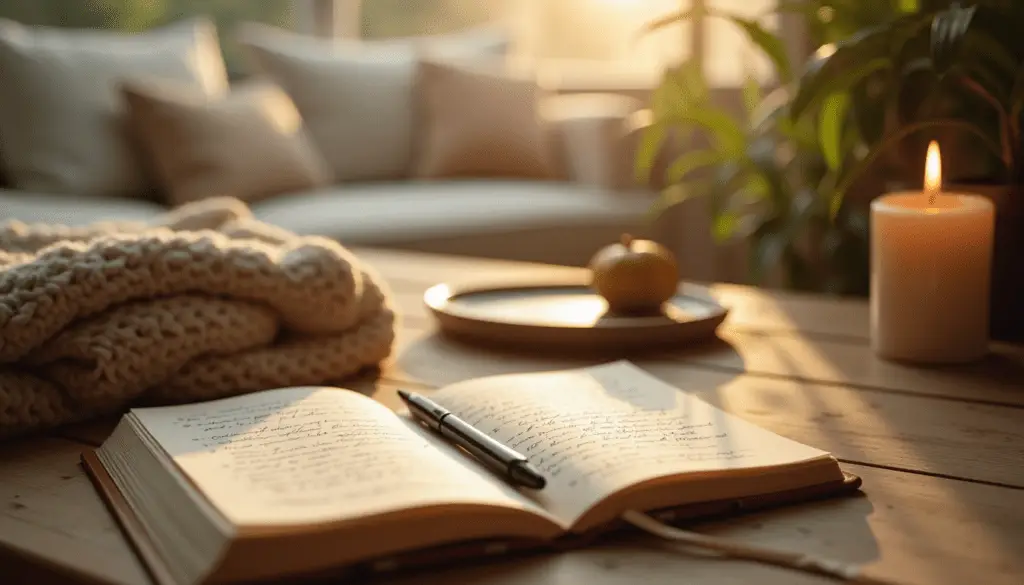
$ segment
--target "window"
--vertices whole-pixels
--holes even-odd
[[[767,57],[761,52],[754,49],[741,31],[733,24],[720,19],[708,19],[704,25],[703,43],[701,48],[706,77],[711,85],[731,87],[739,86],[750,74],[763,81],[771,77],[772,66]],[[757,20],[769,30],[778,30],[780,20],[774,9],[777,4],[777,0],[705,0],[706,4],[720,10],[744,17]]]
[[[700,54],[712,85],[737,86],[751,73],[764,80],[770,75],[770,65],[730,23],[711,18],[702,23],[700,34],[695,35],[690,24],[675,25],[654,34],[638,35],[645,24],[665,15],[691,7],[691,0],[314,0],[349,8],[333,12],[337,19],[359,19],[359,27],[346,27],[367,38],[443,33],[485,23],[501,23],[512,31],[517,55],[537,62],[544,69],[631,74],[636,77],[651,79],[657,76],[666,64]],[[778,17],[771,13],[778,0],[694,0],[748,18],[755,18],[771,29],[778,26]]]
[[[140,31],[185,17],[203,14],[211,16],[218,25],[228,70],[235,77],[244,70],[240,55],[231,42],[232,26],[241,21],[257,21],[307,32],[363,37],[369,39],[446,33],[490,23],[503,25],[512,33],[516,56],[537,63],[542,74],[552,74],[556,81],[578,75],[585,77],[624,76],[629,85],[652,85],[666,64],[699,55],[712,85],[737,87],[752,72],[764,81],[771,71],[769,64],[730,23],[708,18],[696,31],[691,24],[674,25],[655,34],[637,35],[646,23],[699,2],[749,18],[757,18],[768,27],[778,26],[778,16],[768,14],[779,0],[0,0],[0,17],[31,24]]]
[[[27,24],[79,28],[102,28],[132,32],[144,30],[196,15],[207,15],[216,21],[229,72],[234,76],[239,75],[243,68],[238,50],[231,42],[231,28],[241,21],[256,21],[293,29],[297,21],[298,0],[0,0],[0,18],[6,18]]]
[[[359,12],[360,24],[359,29],[363,38],[382,38],[447,33],[501,19],[508,0],[362,0]]]

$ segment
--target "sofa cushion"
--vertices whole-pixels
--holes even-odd
[[[574,182],[614,189],[639,188],[640,184],[635,179],[636,146],[630,136],[632,118],[643,106],[643,102],[636,98],[617,94],[579,93],[546,96],[539,106],[550,129],[557,155],[567,177]]]
[[[624,231],[643,237],[657,237],[646,215],[655,195],[645,192],[625,193],[562,182],[476,180],[472,181],[371,183],[355,184],[287,195],[252,204],[253,213],[260,219],[297,233],[332,237],[350,246],[375,246],[440,253],[584,266],[597,249],[617,240]],[[12,218],[29,223],[40,222],[79,225],[100,221],[150,219],[166,211],[165,207],[149,201],[107,197],[85,198],[63,195],[27,193],[0,189],[0,223]]]
[[[0,19],[0,149],[11,184],[29,191],[71,193],[91,196],[114,195],[140,195],[152,187],[134,147],[122,124],[118,83],[125,78],[156,78],[178,81],[212,96],[224,92],[228,85],[214,24],[202,18],[178,23],[137,35],[110,31],[32,27]]]
[[[583,265],[600,246],[616,241],[623,231],[645,236],[648,230],[647,212],[655,195],[646,193],[624,193],[561,182],[490,180],[469,180],[465,181],[353,184],[263,201],[252,205],[257,218],[299,233],[328,236],[351,246],[378,246],[432,252],[576,265]]]
[[[29,192],[5,189],[0,189],[0,224],[12,219],[27,223],[52,223],[76,226],[103,221],[134,221],[148,219],[166,211],[165,207],[153,201],[132,198],[112,197],[85,197],[63,194]]]
[[[541,91],[532,75],[519,76],[494,68],[475,67],[425,60],[418,65],[417,86],[419,122],[417,147],[416,175],[423,178],[488,177],[540,178],[551,179],[556,177],[554,153],[548,127],[541,118],[538,108]],[[478,106],[487,103],[486,109]]]
[[[212,99],[187,87],[166,83],[126,83],[122,88],[127,108],[129,124],[152,158],[153,165],[161,179],[170,204],[179,204],[220,195],[231,196],[249,202],[285,193],[325,186],[330,183],[330,173],[325,162],[307,137],[300,115],[288,95],[275,84],[265,81],[247,81],[235,86],[228,96]]]
[[[423,50],[449,59],[502,58],[508,42],[497,35],[486,36],[478,32],[396,41],[363,42],[340,39],[320,39],[256,24],[244,24],[239,28],[238,40],[257,70],[280,84],[291,96],[305,121],[310,134],[339,181],[392,180],[408,177],[412,163],[414,132],[414,84],[418,51]]]

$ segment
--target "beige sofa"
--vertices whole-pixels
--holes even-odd
[[[669,235],[646,221],[655,193],[634,183],[632,171],[643,101],[626,95],[603,93],[549,95],[533,87],[529,93],[546,123],[539,125],[546,172],[502,175],[558,177],[552,181],[470,178],[414,180],[413,176],[464,176],[472,173],[414,173],[411,154],[432,151],[414,136],[425,137],[425,99],[418,93],[419,55],[425,52],[473,63],[504,62],[510,41],[503,31],[486,28],[437,37],[364,43],[315,39],[250,23],[234,33],[251,58],[255,76],[274,82],[290,95],[307,135],[333,171],[334,185],[312,180],[255,196],[237,182],[203,183],[221,185],[202,196],[231,195],[249,199],[257,218],[299,233],[327,236],[352,246],[372,246],[574,265],[584,265],[598,248],[618,239],[623,232],[664,239]],[[103,31],[38,29],[0,21],[0,105],[0,159],[22,190],[0,184],[0,222],[11,220],[78,225],[98,221],[146,219],[168,209],[156,199],[181,200],[168,185],[153,181],[153,145],[140,140],[139,128],[131,126],[120,87],[133,78],[156,80],[193,93],[196,103],[220,102],[235,91],[229,86],[213,23],[200,17],[137,35],[120,35]],[[476,111],[475,121],[491,119],[512,144],[518,139],[520,99],[503,110],[495,93],[474,101],[462,90],[437,101],[455,112],[437,125],[438,129],[458,125],[465,112]],[[468,142],[452,158],[472,157],[492,142]],[[250,158],[250,174],[274,167],[266,159]],[[247,153],[258,157],[269,142],[266,138]],[[172,151],[179,140],[156,142]],[[165,190],[148,199],[141,194],[157,188]],[[207,158],[193,164],[212,165]]]
[[[286,194],[251,204],[258,218],[298,233],[328,236],[350,246],[370,246],[583,266],[595,250],[627,232],[659,238],[669,235],[647,222],[647,212],[655,197],[652,191],[635,184],[632,178],[633,147],[638,130],[633,112],[641,106],[635,99],[603,94],[579,94],[547,98],[544,111],[551,119],[567,180],[551,181],[491,179],[346,183],[312,191]],[[3,187],[0,191],[0,221],[50,222],[78,225],[97,221],[146,219],[167,209],[163,204],[143,199],[25,192]]]

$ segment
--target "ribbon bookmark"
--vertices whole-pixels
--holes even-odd
[[[860,566],[811,555],[747,544],[730,539],[710,536],[683,530],[665,524],[644,513],[629,509],[622,516],[623,520],[646,532],[663,539],[684,544],[708,552],[714,552],[726,557],[764,563],[800,571],[822,575],[848,582],[869,585],[897,585],[894,581],[877,579],[862,575]]]

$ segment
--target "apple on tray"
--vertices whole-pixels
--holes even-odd
[[[661,313],[663,304],[676,294],[679,280],[678,267],[674,256],[667,248],[651,240],[636,239],[625,233],[620,242],[604,247],[593,256],[589,266],[591,273],[591,288],[606,300],[610,313],[626,315],[648,315]]]

